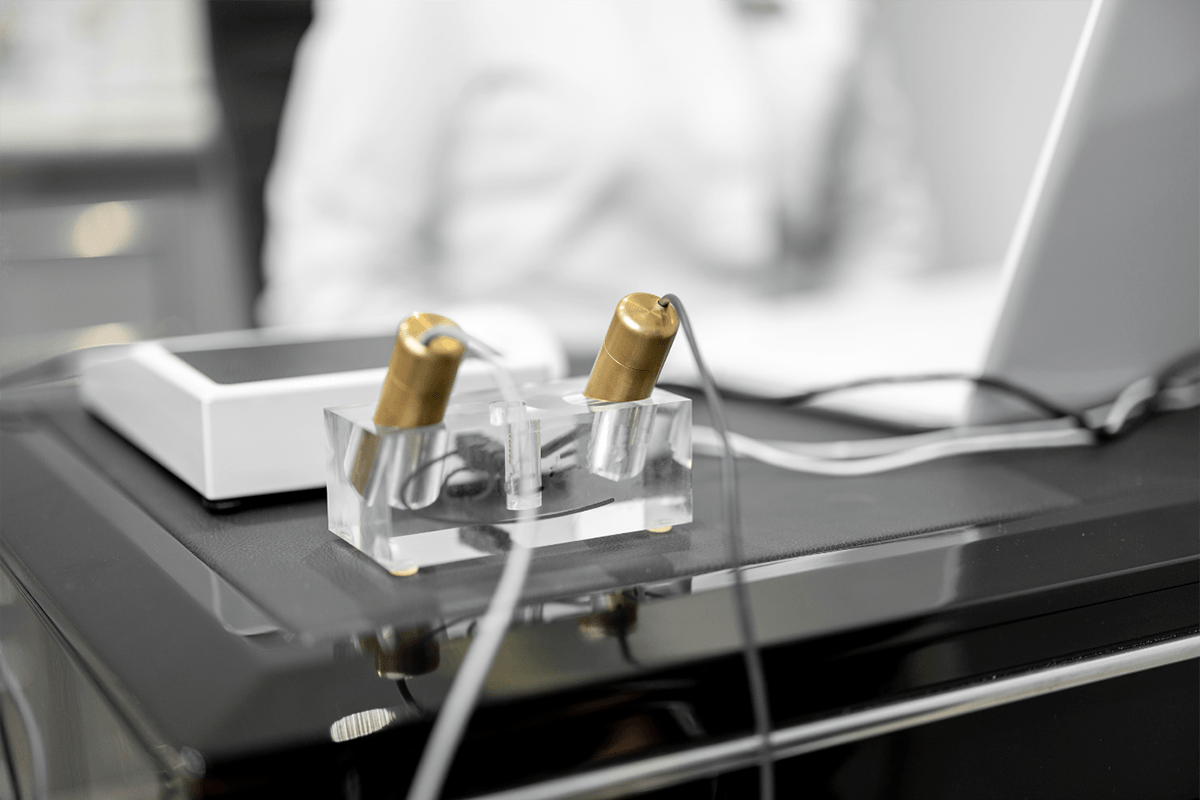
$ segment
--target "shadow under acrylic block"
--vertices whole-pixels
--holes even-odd
[[[582,395],[585,378],[521,387],[522,413],[515,413],[495,389],[460,395],[448,408],[442,423],[408,430],[376,427],[372,405],[326,409],[328,528],[395,574],[408,574],[421,567],[506,552],[514,536],[527,546],[543,546],[643,530],[661,531],[692,520],[691,441],[691,400],[657,389],[646,400],[618,403],[589,400]],[[529,524],[514,525],[520,514]]]

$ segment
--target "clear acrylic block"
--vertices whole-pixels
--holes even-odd
[[[409,429],[376,428],[371,405],[326,409],[328,528],[395,574],[409,574],[424,566],[463,560],[506,551],[515,535],[527,546],[542,546],[643,530],[661,531],[692,520],[691,445],[691,400],[657,389],[646,400],[618,403],[589,400],[582,395],[585,378],[521,387],[524,414],[515,415],[496,389],[461,395],[452,401],[441,424]],[[520,514],[529,514],[533,522],[518,529],[514,524]]]

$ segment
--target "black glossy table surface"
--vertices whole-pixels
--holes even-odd
[[[149,749],[199,753],[206,767],[182,775],[192,791],[221,795],[294,785],[338,787],[351,769],[366,796],[402,793],[430,722],[467,647],[471,618],[482,611],[500,571],[498,557],[427,569],[407,579],[391,576],[326,530],[323,492],[300,493],[218,510],[82,409],[68,386],[8,393],[0,433],[0,556],[23,590]],[[1128,646],[1196,633],[1200,571],[1200,415],[1190,410],[1155,417],[1123,439],[1089,448],[968,455],[877,476],[842,479],[801,475],[739,461],[752,602],[770,684],[773,720],[780,726]],[[728,554],[720,517],[717,460],[695,461],[695,522],[664,534],[636,533],[548,548],[537,553],[519,617],[502,648],[459,760],[482,768],[453,772],[447,796],[478,794],[609,763],[618,764],[749,732],[751,723],[732,610]],[[882,435],[886,430],[837,418],[732,404],[731,426],[749,435],[818,440]],[[387,709],[392,721],[382,732],[350,741],[331,741],[334,723],[370,709]]]

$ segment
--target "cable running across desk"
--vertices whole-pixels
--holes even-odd
[[[820,398],[857,389],[884,386],[963,381],[1015,398],[1051,418],[1069,418],[1082,427],[1088,426],[1083,417],[1073,410],[1068,409],[1030,389],[1008,380],[994,376],[982,375],[977,376],[964,373],[931,373],[914,375],[882,376],[853,380],[788,395],[774,396],[759,395],[726,388],[719,388],[720,395],[728,399],[755,402],[788,407],[805,405]],[[673,385],[664,384],[664,388],[677,388]]]
[[[713,428],[694,427],[694,447],[699,455],[722,455],[730,445],[737,455],[796,472],[833,476],[857,476],[882,473],[956,455],[1008,450],[1091,446],[1125,434],[1152,413],[1200,406],[1200,385],[1194,373],[1200,365],[1200,354],[1192,353],[1174,362],[1159,374],[1134,381],[1108,403],[1083,411],[1068,410],[1017,384],[992,378],[945,374],[859,380],[783,397],[762,397],[724,390],[723,395],[774,405],[804,404],[816,398],[850,389],[871,386],[949,380],[967,380],[1014,395],[1053,418],[1020,423],[955,427],[885,438],[829,442],[765,441],[735,434],[720,435]]]

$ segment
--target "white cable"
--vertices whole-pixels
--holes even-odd
[[[1195,407],[1200,405],[1200,384],[1194,383],[1177,386],[1171,385],[1163,387],[1155,399],[1155,409],[1162,411],[1181,410]]]
[[[760,440],[765,443],[783,450],[816,458],[844,460],[883,455],[910,449],[915,446],[942,442],[947,440],[967,438],[984,434],[994,434],[1078,428],[1071,419],[1048,419],[1015,424],[984,426],[965,426],[878,438],[821,442],[805,442],[782,440]]]
[[[1083,446],[1095,445],[1099,440],[1096,431],[1079,427],[1073,419],[1059,418],[1018,423],[983,426],[966,426],[884,438],[825,442],[803,442],[779,440],[757,440],[738,434],[729,434],[736,455],[793,471],[834,476],[849,476],[877,474],[956,455],[1007,450]],[[1156,378],[1148,377],[1133,382],[1123,390],[1111,404],[1086,410],[1083,415],[1095,429],[1111,435],[1119,434],[1137,410],[1149,404],[1160,410],[1176,410],[1200,405],[1200,392],[1195,384],[1162,388]],[[693,447],[698,454],[718,456],[723,452],[720,437],[712,428],[698,426],[693,429]]]
[[[533,545],[526,547],[519,536],[535,512],[532,508],[518,511],[507,559],[499,581],[484,616],[478,623],[476,635],[469,648],[434,724],[407,795],[407,800],[436,800],[495,657],[511,622],[531,562]],[[519,430],[525,423],[525,411],[514,381],[492,349],[453,326],[433,326],[421,335],[423,344],[439,336],[447,336],[465,343],[472,353],[491,363],[502,394],[509,403],[512,415],[511,421]]]
[[[762,442],[736,433],[729,433],[730,443],[739,457],[750,458],[781,468],[799,472],[835,476],[855,476],[881,473],[956,455],[1007,450],[1094,445],[1097,437],[1090,431],[1074,427],[1047,427],[1043,425],[1026,429],[1015,426],[995,426],[991,432],[977,432],[935,438],[897,451],[859,458],[818,456],[783,448],[779,443]],[[711,428],[698,426],[693,429],[693,445],[695,452],[706,455],[719,455],[721,450],[719,438]]]
[[[455,339],[467,347],[467,355],[479,358],[490,364],[502,395],[511,403],[520,406],[520,399],[516,385],[497,351],[475,337],[468,334],[454,325],[443,324],[432,326],[421,333],[419,340],[425,346],[435,338],[444,337]]]
[[[1156,378],[1146,377],[1134,382],[1128,386],[1117,396],[1104,420],[1103,427],[1108,434],[1116,434],[1122,429],[1133,412],[1155,397],[1159,391],[1159,384]]]

